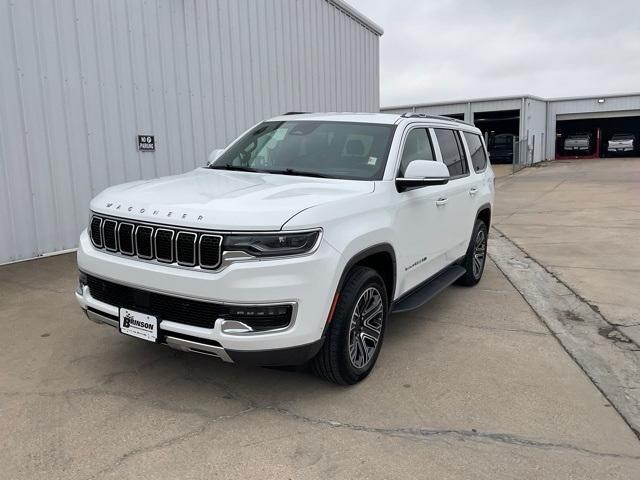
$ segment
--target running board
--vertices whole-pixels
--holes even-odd
[[[393,302],[391,309],[391,313],[401,313],[411,311],[420,307],[425,304],[440,292],[453,283],[459,278],[467,272],[462,266],[456,265],[452,265],[441,272],[399,299]]]

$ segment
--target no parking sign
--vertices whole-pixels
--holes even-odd
[[[155,151],[155,140],[153,135],[138,135],[138,151]]]

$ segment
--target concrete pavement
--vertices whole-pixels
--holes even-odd
[[[81,313],[72,294],[77,279],[73,254],[0,267],[0,319],[4,340],[0,356],[0,479],[172,478],[438,478],[633,479],[640,470],[640,442],[501,273],[489,262],[483,281],[475,288],[451,287],[420,311],[392,317],[377,368],[363,384],[348,388],[330,385],[306,373],[228,365],[207,357],[177,352],[120,335],[114,329],[89,322]]]
[[[497,180],[498,194],[494,224],[498,229],[600,311],[609,322],[618,326],[621,332],[640,343],[640,159],[577,160],[546,163],[542,167],[526,169],[513,176],[503,177]]]

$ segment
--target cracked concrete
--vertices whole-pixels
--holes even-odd
[[[640,389],[640,375],[640,348],[573,291],[525,253],[494,227],[489,253],[492,259],[519,291],[574,359],[613,404],[640,439]],[[527,262],[527,269],[514,268],[514,259]]]
[[[422,310],[392,317],[376,371],[363,383],[348,389],[328,384],[304,372],[232,366],[207,357],[178,352],[119,335],[114,329],[89,323],[79,311],[72,294],[77,279],[73,255],[64,255],[0,268],[0,316],[5,340],[0,355],[0,479],[19,479],[332,478],[531,478],[632,479],[640,467],[640,444],[617,413],[565,352],[523,299],[491,262],[480,285],[473,289],[451,287]]]
[[[640,196],[637,191],[640,180],[640,159],[622,159],[586,160],[563,162],[551,162],[540,168],[525,169],[517,174],[497,179],[497,198],[494,224],[510,239],[539,262],[593,306],[612,324],[623,326],[620,331],[640,345],[640,275],[639,239],[640,235]]]

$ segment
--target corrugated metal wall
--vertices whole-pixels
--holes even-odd
[[[88,216],[89,198],[111,184],[187,171],[206,162],[210,150],[223,146],[258,120],[287,111],[379,111],[379,34],[344,9],[340,2],[315,0],[0,0],[0,259],[1,263],[74,247]],[[137,152],[137,134],[155,135],[156,152]]]

